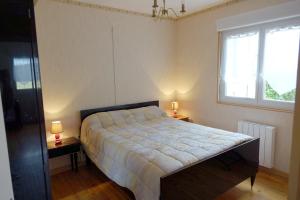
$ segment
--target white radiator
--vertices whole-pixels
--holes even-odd
[[[241,133],[257,138],[260,138],[259,165],[269,168],[273,168],[274,164],[275,143],[275,138],[276,128],[272,126],[265,125],[246,121],[238,121],[238,132]]]

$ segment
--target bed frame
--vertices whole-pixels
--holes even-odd
[[[245,180],[249,178],[251,179],[251,189],[254,184],[259,164],[259,139],[254,139],[231,148],[218,154],[184,167],[162,177],[160,183],[160,200],[210,200],[214,199]],[[146,102],[108,107],[85,110],[80,111],[82,121],[88,116],[98,112],[105,112],[119,110],[124,110],[150,106],[159,106],[159,101],[149,101],[151,102]],[[86,160],[90,160],[88,156]]]

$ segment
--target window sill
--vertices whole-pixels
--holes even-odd
[[[254,105],[248,105],[236,103],[231,103],[218,100],[217,103],[217,104],[222,105],[234,106],[247,108],[261,110],[277,112],[288,113],[293,114],[294,112],[294,110],[292,109],[286,109],[274,108],[262,106]]]

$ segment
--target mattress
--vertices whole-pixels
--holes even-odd
[[[89,116],[83,121],[81,131],[81,140],[85,151],[89,157],[103,173],[118,184],[131,190],[134,194],[137,200],[159,200],[160,188],[160,177],[198,161],[214,155],[242,143],[252,139],[251,137],[244,135],[177,120],[167,116],[165,112],[155,106],[151,106],[129,110],[122,110],[98,113]]]

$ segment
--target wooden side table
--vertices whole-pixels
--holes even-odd
[[[75,171],[78,171],[78,153],[80,150],[80,148],[81,144],[79,139],[72,137],[70,138],[68,138],[62,139],[62,143],[57,145],[56,146],[54,141],[52,141],[47,143],[48,149],[48,156],[50,158],[48,159],[70,154],[71,165],[72,167],[72,171],[74,171],[74,165],[75,167]]]
[[[177,116],[172,116],[173,118],[184,121],[189,122],[190,121],[189,117],[182,115],[175,115]]]

